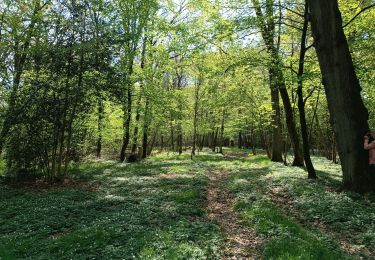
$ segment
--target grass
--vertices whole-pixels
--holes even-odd
[[[3,176],[5,173],[5,162],[0,156],[0,176]]]
[[[272,163],[264,156],[255,156],[243,165],[252,164],[251,169],[237,169],[227,182],[227,186],[237,197],[237,209],[241,214],[246,224],[255,227],[257,231],[266,237],[266,241],[262,250],[264,258],[269,259],[326,259],[371,258],[366,251],[375,252],[375,202],[372,197],[366,199],[359,195],[348,192],[338,192],[340,175],[341,175],[340,167],[320,158],[314,158],[314,163],[319,172],[319,181],[307,181],[307,173],[302,169],[286,167],[281,164]],[[350,255],[339,247],[340,237],[345,237],[352,248]]]
[[[207,181],[200,167],[184,158],[176,159],[162,156],[139,164],[93,163],[73,168],[74,177],[89,180],[96,183],[94,190],[86,187],[61,188],[45,190],[13,189],[1,185],[0,196],[0,207],[4,210],[0,211],[0,259],[36,258],[41,259],[118,259],[209,259],[217,256],[222,237],[216,224],[206,220],[203,205],[205,188]]]
[[[337,166],[317,157],[314,161],[320,177],[319,181],[313,182],[306,179],[306,172],[298,168],[292,168],[271,162],[263,155],[244,157],[226,156],[205,152],[190,161],[190,155],[162,154],[140,163],[132,164],[120,164],[113,162],[93,162],[74,166],[71,171],[72,176],[79,184],[47,189],[21,188],[16,189],[0,184],[0,259],[219,259],[225,239],[218,224],[206,218],[205,199],[208,181],[205,175],[206,170],[225,170],[231,173],[224,185],[236,199],[236,209],[244,224],[254,228],[265,240],[259,253],[266,259],[332,259],[369,258],[368,251],[375,252],[375,210],[373,197],[364,198],[349,192],[338,192],[341,169]],[[338,238],[340,234],[347,239],[353,250],[349,252],[340,248]]]

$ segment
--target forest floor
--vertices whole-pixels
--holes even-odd
[[[208,152],[201,153],[191,160],[189,154],[178,155],[163,153],[142,162],[131,164],[101,161],[87,163],[71,168],[71,179],[58,186],[50,186],[42,184],[14,188],[0,183],[0,259],[224,259],[375,259],[375,197],[372,193],[364,196],[340,190],[340,167],[322,158],[313,158],[320,178],[316,181],[307,180],[305,170],[271,162],[263,155],[252,156],[245,151],[227,150],[224,156]]]

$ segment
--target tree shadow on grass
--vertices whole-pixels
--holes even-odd
[[[319,180],[308,180],[306,171],[302,169],[282,166],[272,163],[269,168],[262,169],[260,173],[255,172],[254,178],[250,177],[252,170],[244,175],[240,173],[237,177],[232,178],[232,183],[239,194],[240,202],[239,207],[252,208],[255,202],[260,200],[266,196],[268,191],[274,192],[273,196],[277,197],[291,206],[301,215],[305,222],[307,220],[313,223],[318,222],[325,226],[327,230],[320,230],[319,232],[326,232],[330,230],[342,235],[355,248],[362,245],[366,247],[363,251],[359,250],[355,256],[369,257],[369,253],[363,253],[367,250],[371,251],[370,255],[374,255],[375,249],[375,224],[374,220],[375,212],[374,202],[369,198],[355,193],[340,190],[341,184],[339,167],[327,161],[319,161],[317,165]],[[248,182],[237,180],[237,179],[245,178]],[[236,180],[243,186],[238,185],[234,185]],[[254,192],[254,186],[258,191]]]
[[[289,176],[284,172],[278,173],[277,169],[285,170],[289,169],[284,166],[272,164],[271,167],[262,167],[255,169],[243,169],[239,170],[229,177],[226,186],[236,197],[236,209],[242,216],[245,224],[252,226],[260,233],[266,237],[263,247],[263,258],[268,259],[346,259],[347,255],[340,249],[337,242],[328,237],[322,232],[303,226],[281,209],[279,204],[273,203],[269,195],[270,190],[277,188],[283,197],[287,191],[291,203],[294,199],[291,194],[295,195],[303,190],[296,191],[297,188],[309,186],[309,181],[301,177],[302,171]]]
[[[187,175],[185,171],[173,175],[168,173],[171,167],[179,166],[187,170],[196,170],[194,165],[189,167],[182,160],[180,164],[163,162],[152,164],[153,170],[144,174],[149,166],[133,165],[123,168],[113,164],[83,168],[89,172],[81,172],[76,174],[101,181],[102,186],[96,191],[75,188],[51,190],[41,192],[14,190],[7,190],[3,193],[17,193],[17,196],[7,196],[6,200],[0,200],[0,207],[7,210],[0,211],[0,257],[16,258],[101,259],[125,258],[130,259],[156,258],[167,259],[179,258],[192,259],[210,259],[218,257],[222,237],[218,226],[206,219],[203,203],[207,180],[202,174]]]

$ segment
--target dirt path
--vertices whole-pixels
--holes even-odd
[[[222,259],[257,259],[257,250],[262,242],[262,238],[256,235],[255,231],[243,225],[241,225],[240,218],[237,213],[233,211],[234,204],[234,200],[230,193],[222,187],[222,183],[229,174],[226,170],[218,170],[216,171],[207,171],[207,177],[209,178],[209,182],[207,194],[207,208],[208,218],[215,221],[219,224],[222,231],[226,236],[224,251],[222,255]]]

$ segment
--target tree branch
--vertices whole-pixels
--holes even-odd
[[[359,12],[350,20],[342,27],[344,28],[348,26],[350,24],[360,15],[367,10],[372,8],[375,7],[375,3],[373,4],[368,6],[364,8]]]

